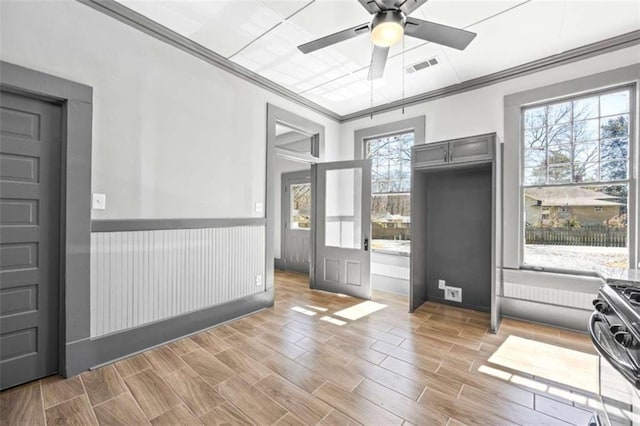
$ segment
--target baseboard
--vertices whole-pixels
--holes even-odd
[[[108,363],[199,331],[272,306],[274,302],[274,289],[269,290],[219,305],[115,333],[92,339],[85,339],[66,344],[67,357],[65,369],[62,373],[66,378],[80,373],[98,365]]]
[[[529,321],[581,332],[586,332],[589,318],[592,312],[586,310],[547,304],[525,300],[500,297],[500,307],[502,316]]]
[[[372,274],[371,279],[372,288],[375,290],[394,294],[408,297],[409,293],[409,281],[407,280],[385,276],[380,275]]]

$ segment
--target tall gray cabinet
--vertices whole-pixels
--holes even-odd
[[[491,330],[496,331],[498,324],[498,308],[496,304],[496,261],[497,253],[496,240],[498,178],[496,135],[492,133],[464,138],[425,144],[415,146],[412,151],[411,229],[411,266],[410,309],[411,313],[428,300],[484,311],[491,312]],[[461,301],[445,300],[445,291],[438,286],[442,280],[447,287],[461,288]]]

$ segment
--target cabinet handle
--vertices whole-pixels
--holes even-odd
[[[447,148],[444,148],[443,150],[444,158],[444,162],[448,161],[447,160]]]
[[[453,155],[454,151],[453,148],[450,148],[449,153],[449,161],[453,161],[454,156]]]

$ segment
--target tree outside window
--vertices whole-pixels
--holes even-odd
[[[524,263],[529,265],[574,270],[590,270],[596,265],[627,268],[629,254],[628,249],[627,213],[629,201],[630,127],[631,93],[629,89],[618,89],[595,95],[577,97],[559,102],[553,102],[523,109],[523,190],[525,217],[525,236]]]
[[[365,140],[366,157],[372,159],[372,248],[377,249],[408,253],[410,249],[410,204],[411,170],[411,149],[414,143],[414,131]]]

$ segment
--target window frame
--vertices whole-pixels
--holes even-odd
[[[426,115],[422,115],[387,123],[365,128],[354,130],[354,160],[366,159],[366,141],[372,139],[413,131],[414,133],[414,146],[425,143],[426,119]],[[409,257],[409,253],[380,249],[372,249],[372,253],[381,253],[391,255]],[[398,195],[403,193],[389,193],[392,195]],[[411,191],[407,192],[410,196]]]
[[[628,185],[627,209],[629,217],[634,218],[628,221],[627,230],[628,268],[634,269],[638,267],[637,249],[637,209],[638,197],[637,186],[638,142],[636,129],[638,124],[636,119],[638,86],[635,81],[631,83],[626,82],[545,99],[520,105],[518,109],[519,115],[518,143],[519,165],[518,193],[520,217],[519,223],[518,258],[520,269],[565,274],[594,276],[598,274],[594,271],[577,270],[528,264],[524,263],[526,217],[524,201],[524,193],[527,188],[535,188],[556,187],[613,185],[620,184]],[[627,180],[583,182],[550,183],[531,185],[524,185],[525,171],[525,150],[524,143],[525,123],[525,110],[542,106],[546,106],[617,92],[627,90],[629,94],[629,132],[628,163]],[[598,110],[598,119],[602,118]],[[574,122],[572,117],[571,123],[572,127]],[[598,143],[602,142],[600,137]],[[569,164],[573,166],[573,161]]]

